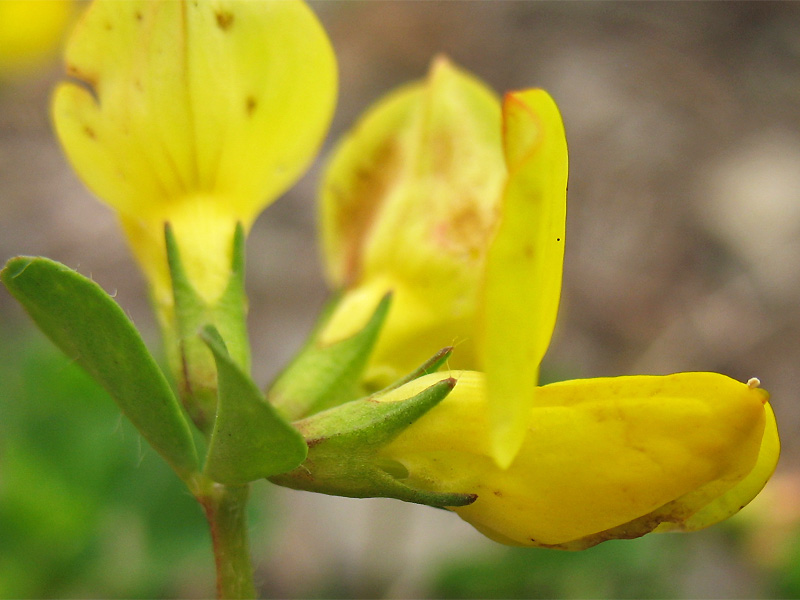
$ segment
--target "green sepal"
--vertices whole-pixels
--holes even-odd
[[[165,336],[167,348],[172,354],[170,362],[178,387],[181,399],[198,428],[208,434],[211,430],[216,409],[216,375],[214,359],[206,345],[197,334],[204,325],[211,323],[219,330],[234,361],[247,373],[251,369],[246,327],[246,297],[244,287],[244,252],[245,236],[241,224],[237,224],[234,236],[230,279],[222,295],[212,304],[207,303],[195,290],[186,273],[181,260],[180,251],[171,227],[168,222],[165,226],[165,242],[174,295],[174,323],[165,325]]]
[[[444,347],[413,371],[404,377],[396,381],[387,387],[380,390],[376,395],[383,395],[425,375],[437,372],[440,367],[446,362],[453,352],[453,347]]]
[[[391,293],[383,297],[365,326],[353,336],[326,346],[321,345],[317,339],[317,335],[332,312],[331,303],[326,307],[309,340],[290,364],[278,377],[269,390],[267,395],[270,403],[290,420],[297,420],[355,399],[360,395],[360,380],[368,360],[389,310],[391,302]]]
[[[216,417],[209,445],[204,472],[211,480],[230,485],[240,485],[291,470],[303,462],[307,454],[306,442],[301,434],[279,415],[277,411],[267,402],[254,382],[231,358],[219,333],[213,326],[206,326],[200,335],[215,358],[218,380],[218,395]]]
[[[436,507],[468,505],[476,499],[475,494],[438,493],[416,489],[402,482],[407,475],[402,464],[379,457],[379,450],[447,396],[456,384],[456,379],[449,378],[440,381],[407,399],[393,402],[379,402],[373,397],[356,400],[317,414],[295,423],[295,427],[304,435],[309,448],[308,459],[295,470],[270,478],[272,482],[286,487],[348,497],[388,497]]]
[[[42,257],[18,257],[10,260],[0,274],[0,278],[12,294],[23,306],[42,331],[69,357],[74,360],[103,386],[142,435],[185,481],[198,471],[197,453],[188,423],[164,375],[147,349],[137,330],[121,308],[98,284],[60,263]]]

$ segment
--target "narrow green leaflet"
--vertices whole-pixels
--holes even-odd
[[[446,362],[453,352],[453,347],[445,347],[440,350],[416,369],[410,373],[378,392],[377,395],[382,395],[394,390],[408,383],[425,375],[436,372]]]
[[[12,294],[23,306],[43,332],[68,356],[73,359],[107,390],[123,412],[150,443],[185,480],[198,469],[197,456],[189,426],[166,379],[149,352],[135,327],[119,306],[98,284],[59,263],[42,257],[18,257],[10,260],[0,274],[0,278]]]
[[[346,448],[352,455],[373,450],[387,444],[446,397],[456,384],[455,378],[446,378],[432,385],[413,396],[402,400],[386,401],[375,400],[383,395],[383,393],[353,401],[322,413],[318,413],[296,423],[297,428],[303,433],[308,442],[314,449],[325,444],[334,444]]]
[[[213,326],[207,326],[200,335],[213,353],[217,365],[218,383],[217,412],[204,472],[212,479],[223,484],[237,485],[283,473],[297,467],[306,457],[308,449],[302,435],[279,415],[275,408],[268,404],[252,379],[240,369],[230,357],[218,332]]]
[[[316,339],[307,344],[278,378],[268,392],[270,402],[290,420],[297,420],[357,398],[361,391],[359,386],[363,372],[390,308],[391,295],[387,294],[378,305],[369,321],[362,330],[350,337],[328,346],[320,345]],[[324,312],[323,319],[327,318],[332,311]]]

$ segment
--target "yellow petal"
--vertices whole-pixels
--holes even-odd
[[[396,90],[372,108],[338,146],[325,173],[321,196],[322,231],[328,275],[333,287],[347,289],[340,313],[334,316],[322,338],[331,342],[349,336],[365,324],[381,296],[390,289],[394,290],[393,305],[370,365],[370,371],[383,385],[390,382],[388,373],[404,374],[446,344],[459,343],[458,359],[472,356],[476,290],[505,175],[502,153],[499,101],[487,87],[441,58],[433,64],[428,80]],[[354,313],[347,295],[357,296],[364,312]],[[361,302],[367,295],[373,300],[371,306]]]
[[[505,153],[509,174],[502,203],[498,229],[489,249],[481,301],[480,347],[482,368],[486,373],[491,410],[492,454],[503,469],[511,463],[524,438],[528,412],[538,377],[538,367],[547,349],[555,324],[561,289],[565,234],[567,173],[568,165],[566,140],[560,114],[551,97],[541,89],[507,94],[503,108]]]
[[[334,104],[336,83],[335,61],[328,39],[312,12],[299,1],[247,2],[204,0],[198,2],[98,0],[90,7],[70,38],[66,55],[69,75],[85,83],[65,82],[57,88],[52,106],[56,129],[70,162],[89,188],[124,216],[161,230],[164,220],[176,221],[182,215],[196,213],[192,206],[199,199],[217,204],[216,211],[248,227],[260,211],[299,176],[315,154],[328,125]],[[159,241],[160,266],[163,271],[163,242]]]
[[[702,508],[683,521],[675,523],[664,523],[655,531],[694,531],[707,527],[730,517],[738,512],[752,501],[764,487],[774,473],[780,454],[780,442],[774,413],[770,405],[766,403],[765,408],[766,421],[761,447],[756,464],[750,473],[743,479],[728,487],[728,491],[718,496],[707,494],[700,495],[696,498],[685,498],[683,502]],[[705,499],[708,503],[702,506],[701,501]]]
[[[174,206],[169,218],[176,239],[180,248],[183,266],[196,290],[210,302],[225,288],[230,279],[233,239],[237,221],[218,202],[219,198],[195,196],[191,201]],[[120,222],[133,253],[151,285],[151,297],[159,311],[167,311],[160,318],[171,318],[171,308],[173,301],[171,278],[167,266],[164,242],[164,220],[147,215],[135,216],[120,213]]]
[[[0,76],[5,75],[15,76],[34,71],[53,58],[62,38],[65,29],[72,18],[74,7],[72,0],[3,0],[0,4]]]
[[[400,88],[382,99],[365,113],[357,124],[339,143],[330,157],[324,173],[320,193],[320,232],[327,276],[332,287],[339,289],[351,287],[363,279],[364,255],[371,244],[375,222],[381,217],[387,203],[398,197],[404,186],[403,178],[409,170],[410,155],[411,121],[424,92],[422,83],[418,83]],[[358,325],[353,325],[353,331],[358,330]]]
[[[504,543],[577,548],[615,537],[632,537],[652,531],[660,522],[687,518],[697,506],[687,506],[680,501],[693,492],[721,480],[735,483],[747,480],[759,455],[765,424],[764,393],[718,374],[686,373],[662,377],[626,377],[570,381],[537,388],[534,406],[529,408],[525,439],[519,453],[507,470],[495,464],[486,430],[489,420],[485,382],[480,373],[450,373],[427,376],[411,383],[422,389],[438,378],[455,376],[459,381],[451,394],[383,450],[383,455],[402,464],[410,473],[407,483],[436,492],[478,493],[478,499],[471,505],[454,509],[461,517],[492,538]],[[403,386],[382,402],[414,392]]]

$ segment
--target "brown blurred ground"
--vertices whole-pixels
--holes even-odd
[[[376,99],[399,83],[424,76],[431,57],[443,52],[499,90],[537,86],[549,90],[562,109],[570,146],[571,164],[565,286],[557,333],[546,364],[559,378],[700,370],[720,371],[743,381],[757,375],[772,395],[784,442],[783,469],[797,467],[800,449],[797,383],[800,376],[800,3],[659,3],[509,2],[496,0],[464,2],[313,2],[332,39],[340,61],[340,102],[328,146]],[[0,259],[19,253],[48,255],[91,275],[116,296],[154,345],[157,341],[142,282],[118,234],[113,216],[90,197],[66,165],[47,123],[47,96],[59,73],[57,68],[33,80],[0,87]],[[318,265],[313,209],[320,165],[259,219],[249,241],[249,285],[256,377],[265,382],[297,348],[326,294]],[[5,292],[0,291],[0,336],[29,325]]]

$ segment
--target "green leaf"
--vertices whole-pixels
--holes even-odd
[[[223,484],[238,485],[285,472],[295,468],[305,459],[308,449],[302,436],[269,405],[251,378],[240,369],[231,358],[220,335],[213,326],[206,326],[200,335],[213,354],[216,362],[218,378],[218,391],[217,412],[204,472],[212,479]]]
[[[328,346],[322,346],[312,337],[292,362],[279,376],[268,392],[269,402],[291,421],[343,404],[360,396],[360,379],[390,307],[392,294],[386,294],[378,305],[369,321],[362,330],[350,337]],[[324,311],[320,320],[324,321],[332,312],[330,305]],[[319,324],[314,331],[319,332],[322,328]]]
[[[120,307],[98,284],[59,263],[42,257],[18,257],[10,260],[0,274],[0,278],[12,294],[24,307],[42,331],[68,356],[73,359],[104,387],[139,431],[184,480],[198,469],[196,451],[188,423],[166,379],[149,352],[136,329]]]

